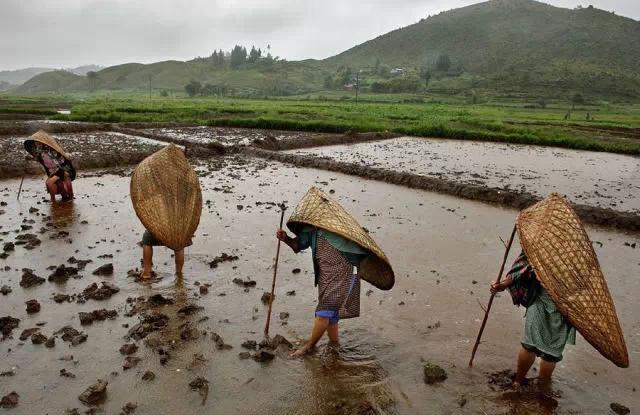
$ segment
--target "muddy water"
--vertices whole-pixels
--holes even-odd
[[[20,405],[7,413],[63,413],[66,408],[84,408],[76,397],[99,377],[109,381],[104,413],[117,413],[126,402],[135,402],[141,414],[283,414],[364,414],[369,407],[386,414],[470,414],[607,413],[610,402],[620,402],[635,412],[640,409],[638,356],[640,352],[640,321],[637,302],[640,291],[640,251],[623,243],[640,243],[640,236],[589,228],[592,239],[603,244],[595,246],[614,296],[631,355],[631,369],[617,369],[581,339],[567,350],[565,359],[558,367],[552,398],[526,394],[518,399],[489,387],[487,373],[512,368],[523,324],[522,311],[514,308],[506,295],[497,299],[473,371],[466,366],[482,313],[479,304],[488,300],[487,282],[495,276],[503,250],[499,237],[507,238],[517,212],[454,198],[326,172],[230,157],[200,165],[205,209],[193,246],[188,249],[183,279],[173,277],[170,251],[157,247],[154,259],[160,279],[152,284],[141,284],[126,276],[128,270],[139,265],[141,250],[136,244],[142,232],[128,199],[128,178],[110,175],[80,178],[75,182],[77,201],[53,208],[41,201],[42,180],[26,179],[20,203],[14,201],[18,180],[3,181],[2,200],[8,203],[0,217],[4,241],[13,241],[24,219],[33,219],[35,231],[49,222],[49,231],[39,237],[43,243],[30,252],[19,246],[5,261],[10,270],[0,273],[0,283],[9,285],[14,292],[0,298],[0,316],[10,315],[22,320],[10,339],[0,342],[0,372],[15,367],[15,377],[0,377],[0,395],[16,390],[20,395]],[[334,192],[334,196],[366,226],[391,258],[398,280],[393,290],[384,293],[363,285],[362,318],[342,322],[342,360],[331,370],[323,365],[320,352],[303,360],[276,359],[264,364],[238,358],[243,340],[261,340],[265,313],[260,297],[270,286],[278,214],[269,202],[287,201],[294,205],[311,184]],[[315,304],[310,254],[282,250],[271,334],[279,333],[293,341],[307,336]],[[134,369],[122,370],[124,357],[118,352],[130,327],[137,323],[140,315],[125,317],[127,297],[148,296],[159,293],[174,299],[176,304],[154,308],[170,317],[168,327],[138,342],[141,361]],[[18,285],[21,267],[29,267],[44,279],[51,273],[45,268],[65,262],[70,256],[93,260],[79,278],[60,285],[49,282],[25,290]],[[86,342],[71,348],[58,337],[54,349],[17,340],[20,332],[45,321],[42,332],[48,336],[68,323],[89,336]],[[57,304],[50,300],[53,293],[77,293],[94,281],[115,283],[121,290],[108,300]],[[426,386],[422,379],[423,359],[445,367],[449,378],[438,386]],[[118,310],[118,318],[80,327],[77,312],[104,308]],[[199,375],[209,380],[209,395],[203,407],[201,397],[187,385]],[[208,333],[195,340],[183,340],[180,335],[186,322]],[[212,269],[206,263],[224,252],[240,258]],[[110,261],[114,266],[114,276],[97,277],[91,271]],[[27,316],[24,301],[34,298],[42,302],[42,311]],[[234,349],[217,351],[210,332],[218,333]],[[183,318],[175,312],[189,303],[205,309]],[[164,366],[152,344],[161,342],[171,356]],[[246,290],[231,281],[235,278],[256,280],[257,286]],[[207,295],[199,296],[197,283],[212,284]],[[140,379],[147,369],[157,374],[153,382]],[[68,237],[49,239],[62,229],[70,232]],[[75,374],[76,378],[60,377],[63,368]],[[286,324],[278,317],[282,311],[290,314]],[[74,361],[57,360],[71,353]]]
[[[433,177],[441,177],[456,181],[527,192],[542,196],[554,191],[565,194],[576,203],[625,211],[640,212],[640,157],[544,147],[454,140],[403,137],[389,140],[345,146],[334,146],[290,151],[299,154],[310,154],[345,162],[356,162],[371,166]]]

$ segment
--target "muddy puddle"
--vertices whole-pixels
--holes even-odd
[[[626,212],[640,213],[640,157],[544,147],[468,141],[402,137],[388,140],[365,143],[293,150],[292,153],[328,158],[332,160],[444,179],[460,183],[484,186],[537,195],[543,197],[553,191],[565,194],[574,203]]]
[[[71,156],[76,169],[126,166],[135,164],[167,144],[159,141],[143,137],[128,135],[116,132],[97,131],[91,132],[68,134],[51,134]],[[0,153],[14,156],[8,157],[0,157],[0,177],[12,177],[21,176],[25,170],[29,174],[42,173],[42,167],[34,161],[25,161],[26,153],[22,144],[30,136],[14,136],[10,135],[0,137]]]
[[[580,338],[558,367],[551,395],[526,392],[516,397],[497,386],[491,374],[513,368],[523,325],[523,311],[515,308],[506,294],[497,299],[472,371],[466,366],[488,296],[487,282],[495,277],[504,248],[498,237],[507,238],[518,212],[475,202],[325,171],[300,168],[236,155],[197,163],[203,187],[204,213],[192,247],[188,248],[183,278],[173,276],[173,261],[168,250],[157,247],[154,258],[158,279],[151,283],[138,283],[127,272],[140,264],[141,249],[137,245],[143,231],[129,202],[129,177],[86,172],[75,182],[76,201],[54,207],[43,201],[42,178],[26,178],[20,202],[16,202],[17,178],[0,182],[2,243],[20,241],[1,263],[0,283],[13,291],[0,297],[0,317],[11,316],[20,320],[11,337],[0,342],[0,372],[12,374],[0,377],[0,395],[19,393],[19,405],[6,413],[25,414],[38,413],[61,414],[70,409],[87,410],[77,397],[98,379],[107,380],[106,397],[98,406],[105,414],[118,413],[130,402],[139,414],[284,414],[607,414],[611,402],[619,402],[635,412],[640,409],[640,371],[635,362],[640,353],[640,318],[638,310],[640,259],[640,236],[595,228],[589,229],[619,312],[631,356],[631,368],[617,369]],[[388,255],[396,272],[396,287],[385,293],[363,284],[361,318],[342,322],[341,359],[332,359],[323,339],[317,353],[302,360],[286,360],[287,346],[280,344],[269,363],[243,359],[247,340],[261,342],[266,310],[261,294],[270,289],[275,242],[273,235],[279,219],[276,202],[295,204],[312,184],[332,194],[367,227]],[[315,304],[310,254],[282,250],[271,331],[295,343],[308,335]],[[54,348],[18,339],[25,329],[37,328],[47,339],[67,325],[73,327],[56,335]],[[448,378],[438,385],[426,385],[422,377],[425,361],[445,368]],[[19,286],[25,267],[45,281],[28,288]],[[42,310],[28,315],[25,302],[35,298]],[[209,264],[224,253],[235,259]]]

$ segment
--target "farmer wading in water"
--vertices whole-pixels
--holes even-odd
[[[24,142],[24,147],[43,167],[48,177],[45,183],[46,189],[50,196],[51,202],[55,202],[56,195],[60,194],[63,202],[73,199],[74,195],[72,182],[75,178],[76,173],[69,157],[55,139],[43,131],[39,131]]]
[[[340,319],[354,318],[360,316],[360,279],[364,279],[381,289],[390,289],[394,283],[393,272],[385,255],[371,238],[343,208],[317,188],[312,187],[295,209],[287,224],[296,236],[291,238],[284,230],[277,230],[276,237],[288,245],[296,253],[311,247],[315,278],[315,284],[318,288],[318,304],[315,311],[315,318],[310,340],[301,348],[292,354],[291,357],[299,357],[311,351],[326,331],[332,348],[337,348],[339,341],[338,323]]]
[[[549,385],[557,362],[562,361],[565,344],[575,344],[576,330],[605,357],[620,367],[627,367],[629,363],[627,350],[614,305],[592,244],[579,218],[569,203],[559,194],[553,193],[545,199],[519,213],[516,226],[522,250],[505,279],[491,284],[490,291],[494,293],[509,289],[514,304],[526,307],[524,332],[517,360],[517,372],[514,382],[515,388],[527,382],[526,375],[538,356],[541,360],[538,381],[543,388]]]
[[[575,344],[576,330],[562,315],[547,293],[538,281],[534,271],[525,254],[521,252],[504,280],[499,283],[491,283],[491,293],[509,290],[515,305],[526,307],[524,334],[517,360],[517,371],[514,386],[520,386],[526,382],[526,375],[537,357],[541,358],[538,380],[543,384],[549,384],[557,362],[561,361],[566,344]]]
[[[184,262],[184,248],[192,244],[191,240],[198,226],[201,214],[202,204],[201,189],[197,175],[189,163],[182,150],[172,144],[144,159],[136,168],[132,176],[130,188],[132,202],[137,215],[146,228],[141,241],[143,249],[143,268],[140,278],[149,280],[152,276],[153,246],[166,246],[174,251],[176,274],[181,275]]]

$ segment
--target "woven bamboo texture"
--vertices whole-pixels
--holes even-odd
[[[198,226],[200,219],[202,207],[202,198],[201,189],[198,177],[181,150],[174,145],[170,145],[143,160],[135,169],[132,176],[130,186],[130,193],[135,212],[145,227],[164,245],[174,250],[179,250],[188,245]]]
[[[64,158],[71,167],[72,180],[75,179],[75,170],[71,161],[71,157],[69,156],[55,139],[44,131],[40,130],[34,134],[28,139],[24,143],[25,150],[31,154],[32,156],[37,157],[37,155],[33,147],[34,142],[38,142],[52,149],[64,157]]]
[[[386,255],[370,236],[345,209],[316,187],[312,187],[298,204],[288,220],[287,225],[293,232],[297,232],[306,224],[332,232],[354,242],[372,253],[360,264],[359,273],[360,278],[383,290],[388,290],[393,287],[395,280],[394,272]]]
[[[522,211],[517,220],[517,227],[522,247],[542,285],[549,294],[560,311],[593,347],[619,367],[628,367],[629,362],[627,349],[612,298],[591,242],[575,211],[563,197],[556,193],[553,193],[544,200]]]

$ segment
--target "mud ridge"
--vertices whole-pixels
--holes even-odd
[[[81,133],[101,131],[112,131],[112,124],[106,123],[67,122],[50,122],[28,121],[12,121],[6,122],[4,121],[0,123],[0,136],[5,135],[30,135],[40,130],[43,130],[49,133],[55,134],[70,133]]]
[[[370,167],[352,163],[338,162],[322,158],[285,153],[280,153],[253,147],[244,149],[245,154],[270,160],[274,160],[298,166],[326,170],[418,189],[446,194],[466,199],[475,200],[516,209],[523,209],[537,202],[543,198],[522,191],[522,193],[479,185],[459,183],[444,179],[422,176],[414,174]],[[584,222],[596,225],[606,226],[625,230],[640,231],[640,215],[625,212],[621,212],[605,208],[573,204],[576,212]]]
[[[235,147],[226,147],[216,142],[212,142],[207,144],[198,144],[187,140],[177,139],[173,137],[141,131],[137,129],[123,127],[118,125],[113,125],[112,130],[118,132],[129,135],[143,137],[163,142],[176,144],[185,147],[189,156],[201,157],[216,156],[223,155],[227,153],[236,151]]]
[[[382,133],[378,132],[372,133],[357,133],[335,134],[310,134],[306,137],[293,140],[277,140],[272,137],[268,139],[254,142],[254,146],[265,150],[279,151],[326,146],[345,144],[353,144],[365,142],[382,140],[400,137],[402,135],[386,132]]]

